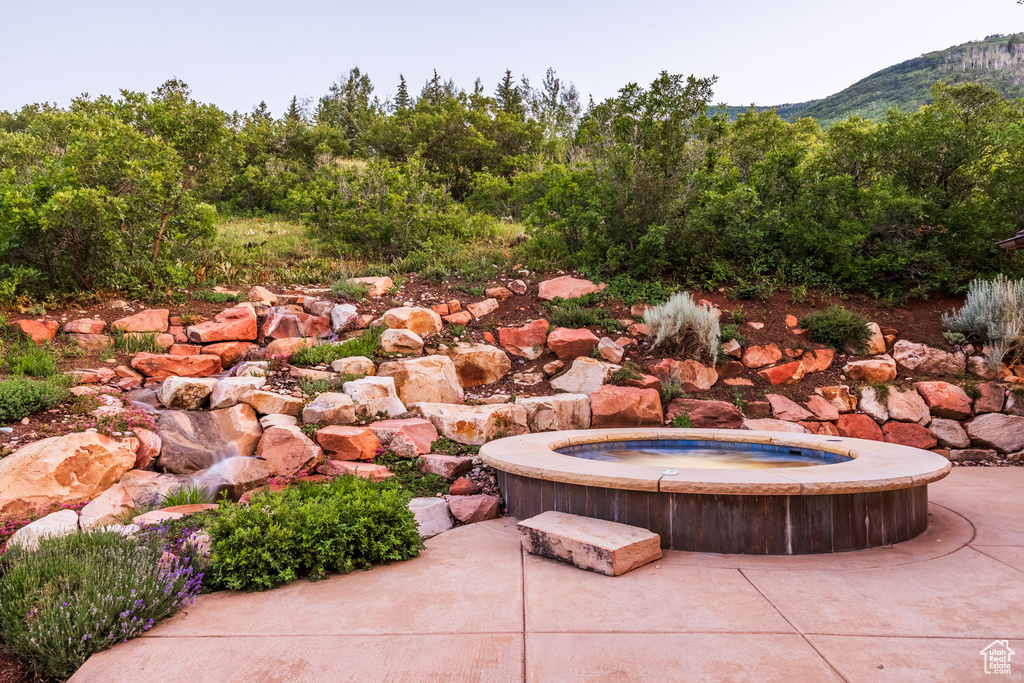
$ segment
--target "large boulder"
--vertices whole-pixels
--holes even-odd
[[[157,394],[159,402],[167,408],[174,410],[200,410],[207,402],[212,392],[219,382],[215,378],[169,377],[162,382]]]
[[[924,381],[915,383],[915,387],[924,400],[933,416],[962,420],[970,416],[972,412],[972,402],[964,390],[957,386],[946,382],[938,381]]]
[[[872,383],[893,381],[896,377],[897,371],[895,361],[889,355],[883,355],[875,358],[860,360],[852,360],[844,366],[843,371],[853,380]]]
[[[266,462],[274,476],[292,476],[302,471],[311,471],[324,460],[323,451],[296,426],[274,426],[264,431],[254,454]]]
[[[447,354],[454,364],[459,383],[463,388],[467,388],[494,383],[503,378],[511,369],[511,362],[506,353],[497,347],[486,344],[476,343],[459,343]]]
[[[329,459],[338,460],[369,460],[375,457],[382,444],[373,431],[367,427],[345,426],[329,426],[317,430],[316,437],[317,441],[326,453]]]
[[[126,486],[120,483],[116,483],[90,502],[82,509],[78,525],[85,530],[102,527],[119,522],[120,518],[126,513],[137,508]]]
[[[186,331],[189,340],[196,343],[206,343],[236,341],[249,341],[257,339],[257,318],[254,307],[249,303],[243,303],[217,314],[213,320],[191,326]]]
[[[589,357],[600,341],[593,333],[586,329],[555,328],[547,337],[547,346],[560,360],[565,361],[572,360],[579,357]]]
[[[406,407],[398,397],[394,378],[389,376],[369,376],[343,383],[343,391],[352,398],[357,415],[368,417],[374,417],[381,412],[390,417],[396,417],[406,412]]]
[[[448,503],[452,514],[456,519],[466,524],[484,521],[498,517],[499,513],[500,501],[498,497],[485,494],[466,496],[446,496],[445,499]]]
[[[383,332],[380,340],[381,348],[385,353],[394,354],[418,354],[423,350],[424,342],[420,336],[410,330],[404,329],[388,329]]]
[[[970,420],[966,425],[968,435],[975,446],[994,449],[1002,453],[1010,453],[1024,449],[1024,417],[995,413],[987,413]]]
[[[115,321],[111,325],[111,329],[118,329],[129,333],[166,332],[169,328],[169,311],[165,309],[149,309]]]
[[[680,415],[688,415],[693,428],[712,429],[737,429],[742,427],[744,423],[744,415],[733,405],[723,401],[692,399],[673,399],[667,408],[665,418],[668,422]]]
[[[363,356],[352,356],[332,361],[331,368],[333,372],[343,375],[353,375],[359,377],[376,375],[376,369],[372,360]]]
[[[934,448],[938,443],[934,434],[925,427],[916,423],[891,421],[883,425],[882,429],[885,441],[921,449],[927,449]]]
[[[977,386],[978,396],[974,399],[973,408],[976,414],[1002,411],[1004,403],[1006,391],[1002,385],[993,383],[982,383]]]
[[[413,514],[421,537],[425,539],[430,538],[451,529],[453,525],[448,503],[442,498],[431,498],[422,497],[410,499],[408,506]]]
[[[692,359],[677,361],[673,359],[665,359],[653,365],[650,369],[653,375],[657,376],[662,382],[677,382],[681,385],[684,392],[696,392],[708,390],[718,381],[718,375],[715,369],[704,365]]]
[[[597,285],[587,280],[579,279],[568,276],[564,276],[544,281],[539,284],[538,299],[549,301],[558,298],[565,300],[576,298],[602,290],[606,287],[605,282]]]
[[[661,426],[663,417],[659,392],[653,389],[643,389],[610,385],[604,385],[590,395],[591,409],[591,427],[597,428]]]
[[[79,516],[74,510],[60,510],[35,521],[17,530],[6,543],[9,548],[22,548],[28,550],[35,550],[38,546],[41,539],[48,538],[60,538],[76,533],[79,528]]]
[[[383,314],[384,325],[391,329],[404,329],[409,330],[420,336],[439,333],[442,329],[443,323],[440,316],[430,309],[419,307],[403,307],[390,309]]]
[[[125,473],[120,479],[118,483],[125,487],[136,508],[158,506],[162,504],[164,496],[193,484],[193,474],[181,475],[134,469]]]
[[[805,374],[817,372],[822,372],[830,368],[834,359],[835,351],[832,349],[819,349],[805,352],[799,359]]]
[[[137,442],[132,438],[121,442],[92,431],[44,439],[22,447],[9,456],[0,460],[0,515],[14,515],[54,505],[73,505],[94,498],[112,485],[135,464]]]
[[[276,340],[296,338],[317,338],[330,331],[330,322],[324,317],[316,316],[303,312],[296,312],[283,307],[276,307],[270,309],[259,331],[258,339],[267,340]]]
[[[260,389],[254,389],[241,396],[240,402],[248,405],[258,413],[262,415],[275,414],[281,414],[297,416],[302,408],[303,402],[300,398]]]
[[[575,359],[567,372],[551,380],[551,385],[556,389],[560,389],[568,393],[590,395],[604,384],[621,367],[587,357],[581,357]]]
[[[234,457],[220,464],[218,468],[219,481],[216,485],[216,496],[225,495],[230,499],[237,501],[244,493],[264,486],[273,474],[269,464],[264,460],[251,457]]]
[[[213,410],[230,407],[238,404],[243,396],[251,391],[261,389],[266,385],[265,377],[245,376],[223,378],[219,381],[213,389],[210,395],[210,408]]]
[[[932,419],[929,408],[919,392],[913,389],[902,391],[895,387],[890,387],[886,399],[886,405],[890,419],[902,422],[914,422],[926,427]]]
[[[411,411],[432,422],[440,435],[457,442],[468,445],[481,445],[495,438],[518,435],[528,432],[526,409],[514,403],[473,406],[441,403],[417,403],[409,406]]]
[[[210,411],[166,411],[161,414],[157,426],[162,445],[157,464],[161,471],[178,474],[194,472],[209,468],[213,464],[234,456],[252,456],[263,432],[254,410],[244,403],[229,408]]]
[[[857,413],[842,414],[836,422],[836,428],[840,436],[846,437],[879,441],[885,441],[884,436],[882,431],[878,424],[870,417],[866,415]]]
[[[302,409],[303,422],[308,424],[325,425],[349,425],[356,421],[355,406],[351,397],[344,393],[327,392],[319,395]]]
[[[378,369],[378,377],[393,377],[397,393],[402,402],[407,405],[417,402],[438,403],[455,403],[464,397],[453,360],[445,356],[436,355],[383,363]]]
[[[590,429],[591,424],[591,415],[590,398],[583,394],[566,393],[549,396],[526,397],[517,399],[516,404],[526,409],[528,428],[532,432]]]
[[[330,319],[332,330],[336,332],[341,332],[352,326],[358,315],[358,309],[354,305],[345,303],[337,305],[330,309]]]
[[[396,454],[400,456],[413,458],[430,452],[432,445],[438,438],[438,433],[431,421],[421,418],[383,420],[370,423],[369,428],[380,441]]]
[[[535,360],[543,354],[547,343],[547,334],[550,326],[546,319],[538,319],[517,328],[500,328],[498,334],[499,342],[509,354],[523,357],[529,360]]]
[[[970,448],[971,442],[967,433],[958,421],[946,418],[935,418],[930,421],[929,427],[930,431],[934,434],[941,446],[949,448],[962,449]]]
[[[897,364],[908,371],[926,374],[952,375],[963,374],[966,369],[966,356],[961,352],[952,353],[906,340],[899,340],[894,344],[892,356]]]
[[[165,354],[138,353],[131,359],[131,367],[147,377],[155,379],[164,379],[171,376],[186,377],[204,377],[219,374],[223,370],[220,356],[209,354],[205,354],[186,356],[180,356]]]

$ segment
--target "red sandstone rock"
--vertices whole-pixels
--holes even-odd
[[[767,394],[766,398],[771,406],[773,415],[777,419],[792,422],[798,422],[812,419],[816,416],[812,413],[786,397],[775,394]]]
[[[759,371],[759,375],[773,385],[785,385],[795,383],[802,379],[805,374],[804,366],[800,361],[795,361],[790,363]]]
[[[137,428],[132,431],[138,440],[139,445],[136,451],[136,457],[134,469],[146,469],[149,465],[159,454],[161,446],[161,440],[158,434],[146,429]]]
[[[889,442],[927,450],[936,446],[938,442],[934,435],[927,428],[915,423],[890,421],[882,426],[885,441]]]
[[[748,347],[743,351],[742,364],[749,368],[759,368],[774,364],[782,360],[783,354],[775,344],[768,344],[764,346],[754,346]]]
[[[676,381],[680,383],[684,392],[691,392],[704,391],[711,388],[718,380],[717,372],[712,368],[707,367],[696,361],[688,359],[683,361],[677,361],[673,359],[665,359],[653,365],[648,369],[663,382]]]
[[[446,496],[445,499],[448,503],[452,514],[455,518],[464,523],[474,523],[496,518],[499,513],[499,497],[483,494],[464,496]]]
[[[171,376],[190,377],[203,377],[217,374],[222,371],[220,356],[203,354],[194,356],[174,356],[166,354],[158,354],[140,353],[131,359],[131,367],[147,377],[161,379]]]
[[[485,296],[489,298],[494,299],[500,302],[512,297],[513,293],[508,289],[499,285],[498,287],[488,288],[485,291]]]
[[[745,367],[743,363],[736,361],[729,361],[716,366],[716,371],[719,377],[723,379],[732,378],[742,375],[745,370]]]
[[[660,426],[662,422],[662,408],[659,393],[653,389],[641,389],[608,385],[604,385],[590,395],[592,416],[591,428]]]
[[[149,309],[115,321],[111,324],[111,328],[118,328],[126,332],[136,332],[140,333],[151,332],[165,333],[169,327],[169,311],[165,309]]]
[[[826,421],[816,422],[806,421],[808,422],[799,422],[798,424],[808,430],[809,433],[828,436],[838,436],[840,435],[834,424]]]
[[[938,381],[924,381],[915,383],[915,387],[927,404],[932,415],[939,417],[961,420],[970,416],[972,409],[971,400],[961,388],[946,382]]]
[[[635,323],[627,327],[627,332],[631,335],[640,339],[646,338],[649,334],[649,329],[646,323]]]
[[[317,441],[324,450],[328,458],[334,460],[369,460],[373,458],[381,447],[381,442],[375,434],[367,427],[342,426],[332,425],[317,430],[316,435]]]
[[[451,312],[449,307],[447,303],[440,303],[442,304],[437,304],[430,307],[433,312],[443,317],[449,315]]]
[[[688,415],[694,428],[715,429],[737,429],[743,426],[744,415],[733,405],[722,401],[691,399],[676,399],[671,401],[666,411],[665,420],[669,422],[680,414]]]
[[[640,378],[634,379],[624,380],[622,385],[625,386],[638,388],[659,390],[661,386],[661,380],[652,375],[643,374]]]
[[[480,302],[468,304],[466,307],[467,311],[475,318],[480,318],[493,312],[498,309],[498,301],[493,298],[488,298]]]
[[[64,333],[88,334],[93,335],[102,334],[106,327],[105,321],[96,319],[81,319],[69,322],[64,325]]]
[[[374,482],[379,482],[395,476],[386,466],[358,462],[329,459],[318,467],[318,471],[329,476],[356,475]]]
[[[605,282],[597,285],[587,280],[577,279],[570,276],[564,276],[541,282],[538,291],[538,299],[549,301],[558,298],[565,300],[575,298],[606,288]]]
[[[464,326],[470,323],[473,319],[473,315],[466,311],[460,311],[442,317],[444,321],[452,325],[460,325]]]
[[[586,329],[555,328],[547,337],[548,348],[562,361],[572,360],[580,356],[589,357],[598,344],[599,340],[593,333]]]
[[[456,477],[470,470],[472,466],[472,458],[469,457],[449,456],[437,454],[426,454],[421,457],[418,466],[421,471],[432,473],[443,477],[449,479]]]
[[[468,495],[473,495],[479,493],[482,487],[477,483],[464,477],[461,477],[453,482],[449,490],[449,495],[457,495],[461,496]]]
[[[47,320],[23,320],[12,321],[10,324],[18,327],[33,340],[36,345],[41,345],[45,342],[53,339],[59,330],[60,326],[57,321]]]
[[[212,354],[220,356],[223,367],[229,367],[241,360],[252,350],[258,347],[254,344],[249,342],[234,341],[232,342],[224,342],[212,344],[203,347],[203,353]]]
[[[842,369],[851,379],[870,383],[891,381],[897,377],[896,362],[889,355],[884,355],[877,358],[851,361]]]
[[[430,421],[420,418],[384,420],[371,423],[369,427],[381,442],[397,454],[406,457],[413,457],[429,453],[433,443],[438,437],[437,429]]]
[[[837,408],[831,403],[820,395],[813,395],[805,404],[807,408],[814,414],[814,419],[822,421],[832,421],[837,420],[840,414]]]
[[[168,350],[169,355],[178,356],[191,356],[200,355],[202,352],[202,347],[198,345],[182,344],[173,344]]]
[[[251,304],[243,303],[228,309],[215,316],[214,320],[189,327],[185,332],[191,341],[205,343],[232,341],[251,341],[257,338],[257,319],[255,310]]]
[[[821,372],[828,369],[831,365],[834,359],[835,350],[829,349],[820,349],[813,351],[809,351],[803,354],[800,361],[804,369],[806,375],[815,372]]]
[[[260,339],[280,339],[302,337],[317,338],[330,331],[330,322],[326,317],[312,315],[304,312],[292,312],[283,310],[287,307],[277,307],[270,310],[260,330]]]
[[[308,471],[320,464],[324,458],[323,451],[296,426],[274,425],[264,431],[255,451],[256,456],[264,459],[275,476],[290,476],[304,470]]]
[[[265,358],[271,358],[279,356],[289,357],[300,350],[315,345],[314,339],[300,337],[276,339],[265,347],[264,354]]]
[[[881,441],[885,440],[881,429],[875,421],[866,415],[858,413],[842,414],[836,422],[836,428],[840,436]]]
[[[993,413],[1002,411],[1005,397],[1005,390],[1002,385],[993,383],[983,383],[976,386],[980,394],[973,402],[974,414]]]
[[[547,334],[549,327],[548,321],[544,319],[539,319],[516,328],[502,328],[497,332],[500,343],[508,353],[534,360],[543,354],[547,341]]]

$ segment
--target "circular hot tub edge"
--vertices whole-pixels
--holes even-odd
[[[731,430],[626,429],[538,433],[496,440],[481,447],[480,458],[495,470],[508,512],[521,520],[552,509],[644,527],[660,535],[663,548],[703,552],[755,554],[800,554],[834,552],[887,545],[915,537],[927,529],[927,484],[948,475],[950,463],[940,455],[899,445],[838,437]],[[667,476],[660,468],[584,459],[555,452],[558,447],[621,440],[669,440],[764,443],[825,451],[851,458],[843,462],[792,469],[718,470],[694,469]]]

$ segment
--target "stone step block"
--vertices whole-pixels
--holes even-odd
[[[553,511],[549,511],[523,521],[517,525],[522,537],[524,549],[529,553],[569,563],[581,568],[612,576],[617,576],[662,557],[659,535],[644,529],[620,523]]]

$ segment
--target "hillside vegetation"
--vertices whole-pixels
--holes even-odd
[[[262,105],[244,115],[194,100],[186,84],[171,80],[151,93],[122,91],[118,97],[80,97],[66,109],[35,105],[0,115],[0,305],[27,309],[40,300],[122,292],[157,304],[182,298],[182,288],[223,284],[325,282],[342,274],[424,273],[437,282],[455,273],[486,279],[512,262],[540,271],[575,267],[594,277],[669,281],[706,290],[727,282],[750,294],[793,285],[894,298],[962,290],[974,278],[1024,274],[1024,254],[1007,254],[993,245],[1024,225],[1024,116],[1020,104],[981,84],[934,85],[930,104],[909,115],[893,110],[877,123],[851,117],[824,130],[810,118],[788,124],[776,112],[742,113],[733,123],[710,107],[715,79],[664,73],[648,85],[626,84],[616,96],[583,110],[577,90],[550,71],[537,89],[506,74],[492,95],[477,81],[469,91],[434,76],[415,96],[403,80],[394,99],[381,101],[367,75],[354,68],[315,103],[302,107],[298,100],[279,118]],[[269,219],[269,223],[228,222],[240,218]]]
[[[952,85],[973,82],[985,84],[1007,98],[1024,97],[1024,43],[1020,34],[990,36],[981,41],[970,42],[920,56],[876,72],[839,92],[821,99],[800,103],[754,107],[759,111],[774,109],[786,120],[794,121],[802,117],[814,117],[824,128],[851,115],[878,121],[893,107],[909,113],[931,102],[931,86],[940,80]],[[748,108],[728,105],[725,110],[731,118]]]

